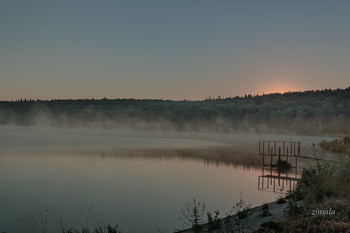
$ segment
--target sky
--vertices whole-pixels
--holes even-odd
[[[207,0],[147,1],[93,1],[87,0],[35,1],[13,1],[0,1],[0,100],[13,100],[22,98],[41,99],[113,98],[184,99],[203,99],[210,96],[215,97],[241,96],[245,94],[252,94],[332,88],[345,88],[350,86],[350,1],[211,1]]]

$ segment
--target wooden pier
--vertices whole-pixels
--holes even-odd
[[[272,172],[272,167],[276,166],[276,164],[273,164],[273,157],[278,157],[279,161],[283,160],[284,157],[287,162],[288,162],[291,157],[295,158],[295,163],[293,168],[297,168],[297,160],[301,155],[301,142],[297,141],[259,141],[259,155],[262,155],[262,164],[263,168],[267,166],[269,166]],[[269,157],[270,162],[266,163],[265,162],[265,156]]]
[[[290,191],[294,189],[299,179],[297,174],[298,158],[305,157],[301,155],[301,142],[297,141],[259,141],[259,153],[262,157],[262,175],[258,177],[258,190],[271,191],[271,192],[282,193],[288,191]],[[286,161],[292,165],[291,169],[295,169],[295,172],[291,178],[288,173],[286,174],[282,174],[272,168],[277,168],[277,162],[284,161],[282,160]]]

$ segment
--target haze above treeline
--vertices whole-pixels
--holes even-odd
[[[249,95],[223,98],[219,96],[215,98],[209,97],[201,101],[181,100],[183,101],[155,99],[99,99],[31,100],[23,99],[12,101],[0,101],[0,125],[35,125],[59,127],[93,127],[117,129],[150,130],[198,131],[215,132],[240,132],[273,133],[319,134],[348,133],[350,129],[350,87],[343,89],[329,89],[259,95]]]

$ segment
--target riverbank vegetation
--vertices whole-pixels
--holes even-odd
[[[350,232],[350,159],[346,158],[340,163],[318,160],[315,165],[303,170],[301,179],[298,183],[297,187],[293,192],[288,195],[289,201],[287,211],[287,218],[285,221],[278,223],[271,222],[263,224],[261,229],[255,232],[263,233],[270,232],[341,232]],[[298,206],[298,201],[304,203]]]
[[[240,195],[240,200],[234,204],[229,213],[226,213],[226,217],[223,219],[219,219],[219,210],[210,211],[206,213],[207,218],[206,221],[204,216],[206,211],[205,210],[206,206],[204,201],[199,201],[197,202],[194,198],[192,202],[185,203],[185,207],[181,210],[183,218],[180,218],[183,222],[185,226],[190,227],[189,229],[181,230],[175,230],[176,233],[187,233],[191,232],[196,233],[202,233],[206,232],[210,233],[219,232],[233,232],[233,228],[237,229],[239,232],[243,232],[248,229],[250,229],[245,220],[251,215],[251,205],[244,201],[241,192]]]
[[[120,229],[119,231],[118,225],[112,226],[113,225],[109,225],[105,226],[94,226],[96,227],[92,229],[88,228],[70,228],[66,230],[63,227],[61,232],[64,233],[123,233]],[[49,233],[51,232],[47,230],[43,224],[40,226],[31,227],[25,226],[21,227],[17,232],[26,233],[39,233],[37,232],[45,233]],[[0,232],[3,233],[7,233],[5,232]],[[41,228],[40,230],[38,229]]]
[[[331,141],[323,141],[320,143],[320,147],[327,151],[344,154],[350,155],[350,145],[348,141],[346,140],[348,137],[349,136],[342,138],[337,138]]]
[[[350,131],[350,87],[343,89],[330,90],[331,89],[296,92],[280,93],[261,95],[249,95],[224,98],[219,96],[215,98],[209,97],[201,101],[184,100],[180,101],[169,100],[131,99],[106,99],[52,100],[39,100],[23,99],[11,101],[0,101],[0,124],[8,124],[31,125],[39,124],[68,127],[74,126],[79,127],[91,127],[126,128],[148,130],[181,130],[226,132],[237,131],[266,132],[289,132],[309,134],[324,134],[345,133]]]
[[[237,211],[232,215],[228,215],[223,219],[215,219],[215,226],[211,217],[208,220],[205,224],[199,224],[198,218],[191,218],[196,220],[196,224],[187,224],[193,228],[178,232],[223,232],[227,233],[248,231],[258,233],[275,233],[280,232],[285,233],[294,232],[299,233],[310,232],[330,232],[334,233],[343,232],[350,232],[350,158],[346,158],[339,162],[320,160],[315,160],[315,164],[303,170],[301,177],[295,189],[287,195],[278,199],[276,203],[265,204],[259,207],[254,207],[255,216],[247,221],[244,220],[249,217],[251,210],[242,200],[235,205]],[[285,216],[283,221],[279,222],[271,221],[275,218],[267,218],[271,215],[270,210],[270,205],[275,207],[280,206],[285,210],[280,212],[280,217]],[[190,208],[186,209],[190,212],[199,213],[198,208],[194,208],[195,200]],[[202,223],[204,222],[203,211],[200,217]]]
[[[109,225],[104,227],[100,226],[94,228],[96,229],[89,230],[91,229],[84,228],[79,230],[74,228],[70,228],[69,230],[64,230],[63,233],[124,233],[118,229],[118,225],[114,226]]]

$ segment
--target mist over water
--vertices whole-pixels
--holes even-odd
[[[330,89],[299,92],[278,93],[263,95],[249,95],[226,98],[208,98],[202,101],[194,101],[186,100],[180,101],[156,99],[100,99],[42,100],[22,99],[15,101],[0,101],[0,125],[6,125],[11,124],[15,125],[36,126],[97,128],[123,130],[194,132],[207,133],[267,133],[315,135],[334,134],[345,133],[349,131],[348,110],[348,100],[350,88],[332,90]]]
[[[245,199],[254,206],[277,199],[274,193],[257,191],[257,178],[261,172],[261,159],[258,155],[258,140],[301,140],[305,154],[313,151],[311,145],[327,138],[321,137],[245,134],[223,134],[191,132],[112,130],[96,128],[57,128],[40,126],[0,126],[0,185],[2,189],[0,196],[2,207],[0,211],[0,229],[9,232],[17,232],[28,216],[34,216],[35,221],[27,220],[38,227],[41,219],[46,218],[47,227],[54,231],[59,230],[62,220],[65,227],[82,227],[95,224],[118,224],[128,232],[156,232],[155,226],[166,232],[170,232],[177,228],[182,228],[183,224],[179,219],[184,202],[194,199],[206,201],[208,210],[220,209],[223,217],[238,199],[241,190]]]

